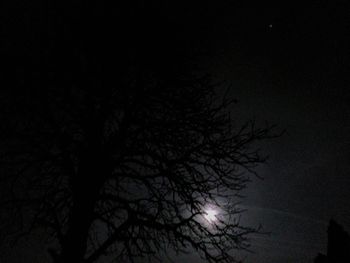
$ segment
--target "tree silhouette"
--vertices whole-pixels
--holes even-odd
[[[243,171],[254,172],[254,166],[265,160],[252,147],[256,142],[269,137],[269,128],[258,129],[251,123],[238,128],[233,125],[228,109],[231,102],[226,100],[219,104],[214,99],[211,85],[202,79],[178,81],[179,88],[174,88],[175,83],[135,90],[114,90],[114,94],[104,98],[78,90],[72,89],[49,99],[50,104],[43,102],[41,95],[35,102],[32,96],[31,102],[39,107],[25,107],[28,112],[20,112],[20,122],[8,121],[2,133],[7,136],[2,159],[3,164],[7,166],[6,179],[11,191],[11,207],[23,209],[28,205],[31,212],[24,213],[23,231],[31,231],[36,227],[46,227],[59,242],[62,262],[93,262],[106,252],[117,250],[117,257],[153,256],[156,251],[164,250],[169,246],[179,251],[190,245],[211,262],[228,262],[232,259],[228,251],[235,248],[247,249],[246,235],[256,230],[240,226],[237,216],[240,212],[232,203],[248,181],[248,175]],[[220,211],[217,220],[209,223],[203,218],[209,205]]]
[[[20,235],[44,228],[55,242],[49,250],[55,262],[94,262],[108,254],[119,260],[132,261],[138,257],[157,258],[158,254],[170,248],[180,253],[192,248],[209,262],[235,262],[233,250],[249,248],[248,235],[258,230],[241,224],[239,217],[242,211],[235,205],[239,199],[241,190],[245,188],[251,174],[256,174],[254,167],[265,160],[258,152],[259,141],[273,137],[270,126],[258,128],[251,121],[239,126],[231,115],[233,101],[225,97],[216,96],[217,85],[206,76],[200,76],[181,67],[175,52],[173,57],[167,56],[171,63],[164,64],[163,52],[154,43],[140,47],[119,46],[113,55],[110,48],[86,39],[92,29],[82,32],[79,39],[75,39],[76,28],[72,25],[69,30],[50,38],[51,46],[44,46],[46,53],[37,48],[31,51],[36,63],[22,59],[23,64],[13,66],[17,68],[24,64],[26,69],[19,81],[23,87],[19,90],[6,90],[1,97],[1,172],[3,207],[11,219],[11,228],[6,229]],[[206,217],[209,208],[216,211],[209,221]],[[152,63],[145,47],[149,50],[158,50],[157,56],[152,52]],[[117,60],[117,65],[107,59],[107,53]],[[31,82],[29,90],[23,88],[28,78]],[[57,29],[57,20],[50,29]],[[73,46],[84,39],[82,46]],[[62,51],[58,48],[66,44]]]

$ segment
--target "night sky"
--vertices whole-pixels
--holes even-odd
[[[246,198],[242,206],[248,209],[245,220],[253,224],[262,224],[269,235],[254,237],[252,248],[254,253],[247,256],[247,262],[312,262],[318,252],[326,252],[328,221],[333,218],[343,225],[348,230],[350,226],[350,179],[349,175],[350,111],[349,101],[350,67],[350,6],[338,2],[325,7],[316,5],[312,8],[297,9],[292,7],[251,9],[247,8],[236,8],[226,5],[208,5],[202,9],[196,9],[196,16],[200,17],[196,34],[202,30],[211,48],[211,53],[203,57],[203,67],[208,68],[219,80],[223,80],[232,85],[231,94],[239,100],[233,112],[240,119],[254,119],[261,122],[267,121],[276,124],[287,131],[282,137],[263,146],[270,157],[269,162],[258,169],[264,180],[255,179],[245,192]],[[170,6],[174,19],[193,22],[193,13],[185,13],[180,7]]]
[[[168,4],[159,7],[159,13],[190,28],[189,32],[199,49],[203,48],[207,51],[199,58],[200,70],[208,71],[217,79],[231,85],[230,92],[238,101],[232,111],[239,120],[255,119],[259,124],[267,121],[286,131],[282,137],[263,143],[262,148],[270,157],[268,163],[259,167],[258,172],[264,179],[252,178],[252,182],[244,192],[245,197],[241,206],[248,210],[243,218],[249,224],[263,224],[263,230],[271,234],[252,237],[252,253],[247,254],[247,262],[273,263],[312,262],[318,252],[325,252],[327,243],[327,223],[332,217],[350,231],[350,162],[350,104],[350,6],[339,2],[325,7],[315,6],[311,8],[296,9],[291,6],[283,8],[239,8],[221,4],[206,4],[200,7],[191,7]],[[177,259],[181,262],[201,262],[190,255]],[[26,262],[24,257],[15,262]],[[26,254],[33,254],[24,249]]]
[[[227,16],[226,21],[233,21],[237,28],[231,31],[226,27],[225,37],[219,42],[213,68],[219,75],[233,84],[233,92],[239,100],[237,112],[240,116],[276,123],[287,131],[283,137],[266,146],[270,154],[270,162],[259,171],[265,180],[256,180],[247,191],[248,218],[253,221],[261,222],[267,231],[271,231],[271,236],[256,238],[256,254],[248,257],[248,262],[310,262],[318,251],[325,252],[327,236],[326,231],[329,218],[334,218],[346,227],[350,227],[350,218],[349,207],[350,203],[349,150],[349,127],[350,121],[349,92],[349,44],[350,8],[338,4],[326,8],[294,9],[263,9],[259,10],[240,9],[232,20]]]
[[[246,215],[248,221],[262,224],[270,235],[257,237],[253,244],[254,254],[248,255],[247,262],[311,262],[317,253],[326,251],[328,222],[332,217],[349,229],[350,225],[350,183],[349,146],[350,112],[349,99],[350,55],[349,51],[350,37],[350,7],[339,2],[325,7],[316,6],[312,8],[296,9],[292,7],[252,9],[223,6],[207,6],[209,11],[202,10],[202,20],[208,22],[207,33],[212,45],[212,53],[203,61],[218,78],[232,84],[232,93],[238,100],[237,108],[233,112],[243,119],[254,119],[277,124],[287,131],[282,137],[264,146],[270,156],[268,164],[258,169],[264,180],[255,179],[246,192],[247,197],[243,204],[249,210]]]

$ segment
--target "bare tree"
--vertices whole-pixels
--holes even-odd
[[[131,49],[129,57],[123,54],[126,45],[121,47],[113,62],[106,62],[112,48],[106,44],[100,46],[86,37],[96,27],[91,21],[89,30],[81,32],[81,39],[74,38],[78,30],[73,26],[60,31],[67,35],[49,37],[51,45],[45,46],[47,52],[42,52],[42,45],[33,51],[35,62],[24,67],[20,85],[25,86],[30,79],[30,89],[1,91],[1,183],[2,207],[11,219],[11,228],[3,227],[20,235],[45,229],[55,243],[49,250],[55,262],[95,262],[107,254],[125,262],[140,257],[156,258],[169,249],[179,253],[193,249],[209,262],[235,262],[235,250],[248,249],[248,235],[259,230],[242,225],[239,219],[241,212],[235,204],[239,201],[240,191],[246,187],[250,175],[256,174],[255,166],[266,160],[259,154],[258,147],[262,140],[273,137],[270,126],[258,128],[251,122],[241,125],[231,116],[233,101],[224,96],[217,96],[215,92],[217,85],[208,78],[190,73],[176,74],[170,69],[176,56],[169,58],[166,69],[162,68],[165,64],[157,62],[158,70],[151,69],[144,63],[128,65],[123,61],[134,61],[141,56],[145,62],[156,57],[146,54],[154,44]],[[62,25],[61,20],[57,19],[58,23],[49,30],[57,30],[57,24]],[[27,59],[13,65],[18,69]],[[72,22],[78,19],[76,13],[72,12]],[[114,67],[115,60],[123,69]]]
[[[52,252],[58,262],[94,262],[108,251],[117,258],[130,259],[143,256],[155,257],[158,252],[171,248],[180,252],[191,246],[210,262],[230,262],[234,260],[231,250],[248,248],[247,235],[257,231],[240,225],[239,218],[240,211],[234,205],[257,164],[264,161],[254,147],[262,140],[270,137],[270,126],[259,130],[252,122],[237,128],[229,114],[232,101],[225,99],[219,102],[214,95],[213,87],[207,78],[178,80],[171,83],[143,83],[144,88],[119,90],[115,89],[112,94],[102,97],[75,88],[60,94],[49,92],[43,101],[42,93],[37,99],[30,96],[31,103],[41,106],[25,107],[29,116],[20,118],[21,122],[16,122],[14,116],[7,124],[8,134],[3,128],[3,135],[7,135],[3,148],[2,163],[7,166],[6,179],[11,179],[11,205],[24,215],[22,231],[31,231],[37,228],[47,228],[60,245],[60,250]],[[210,209],[216,211],[215,220],[206,216]],[[30,210],[22,211],[27,205]]]

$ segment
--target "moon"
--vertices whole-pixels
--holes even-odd
[[[216,215],[219,213],[215,210],[211,208],[210,208],[206,210],[205,211],[205,216],[204,214],[205,219],[211,223],[215,222],[217,219]]]

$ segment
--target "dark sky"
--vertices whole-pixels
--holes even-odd
[[[305,9],[269,8],[257,10],[239,9],[236,13],[223,15],[226,25],[216,43],[215,58],[210,61],[213,70],[223,78],[232,83],[232,92],[238,98],[237,112],[240,116],[275,123],[288,131],[284,136],[264,148],[269,151],[270,159],[269,164],[260,168],[260,173],[266,180],[255,180],[246,193],[247,197],[248,220],[261,222],[267,231],[271,231],[271,235],[257,238],[255,247],[257,254],[248,257],[248,262],[311,262],[317,251],[325,252],[327,223],[330,218],[334,218],[348,228],[350,227],[350,183],[349,148],[350,138],[349,73],[350,8],[339,3],[333,6],[309,8]]]
[[[264,180],[254,179],[245,192],[247,197],[242,205],[248,209],[244,220],[251,224],[262,224],[265,230],[272,234],[254,238],[252,247],[255,253],[248,255],[247,262],[274,263],[311,262],[318,252],[325,252],[327,224],[330,218],[334,218],[350,230],[350,165],[348,161],[350,156],[350,88],[350,7],[338,1],[325,7],[315,5],[311,8],[238,8],[222,4],[211,4],[190,7],[166,4],[160,8],[160,12],[190,28],[191,38],[210,50],[201,59],[201,67],[208,69],[217,78],[232,84],[231,93],[239,101],[234,112],[239,120],[254,119],[258,122],[266,121],[276,124],[287,132],[282,137],[263,145],[263,149],[271,156],[268,164],[259,167],[258,171]],[[180,261],[187,263],[191,255]]]
[[[311,8],[297,9],[291,7],[281,8],[235,8],[230,6],[209,5],[202,9],[196,9],[203,22],[198,22],[198,28],[202,29],[211,48],[211,53],[203,58],[203,63],[220,79],[232,84],[231,92],[239,101],[234,111],[239,119],[254,119],[261,122],[266,121],[276,124],[287,131],[283,137],[264,145],[264,149],[271,156],[268,164],[260,167],[259,171],[265,180],[255,179],[245,193],[247,197],[243,204],[248,210],[245,221],[255,224],[261,223],[270,235],[255,237],[252,248],[256,253],[248,255],[247,262],[312,262],[318,252],[326,253],[328,220],[332,217],[342,224],[346,229],[350,230],[350,165],[348,161],[350,156],[350,107],[349,103],[350,91],[350,8],[346,5],[338,2],[326,7],[315,5]],[[182,14],[181,18],[191,20],[191,15],[182,13],[179,8],[177,15]]]

